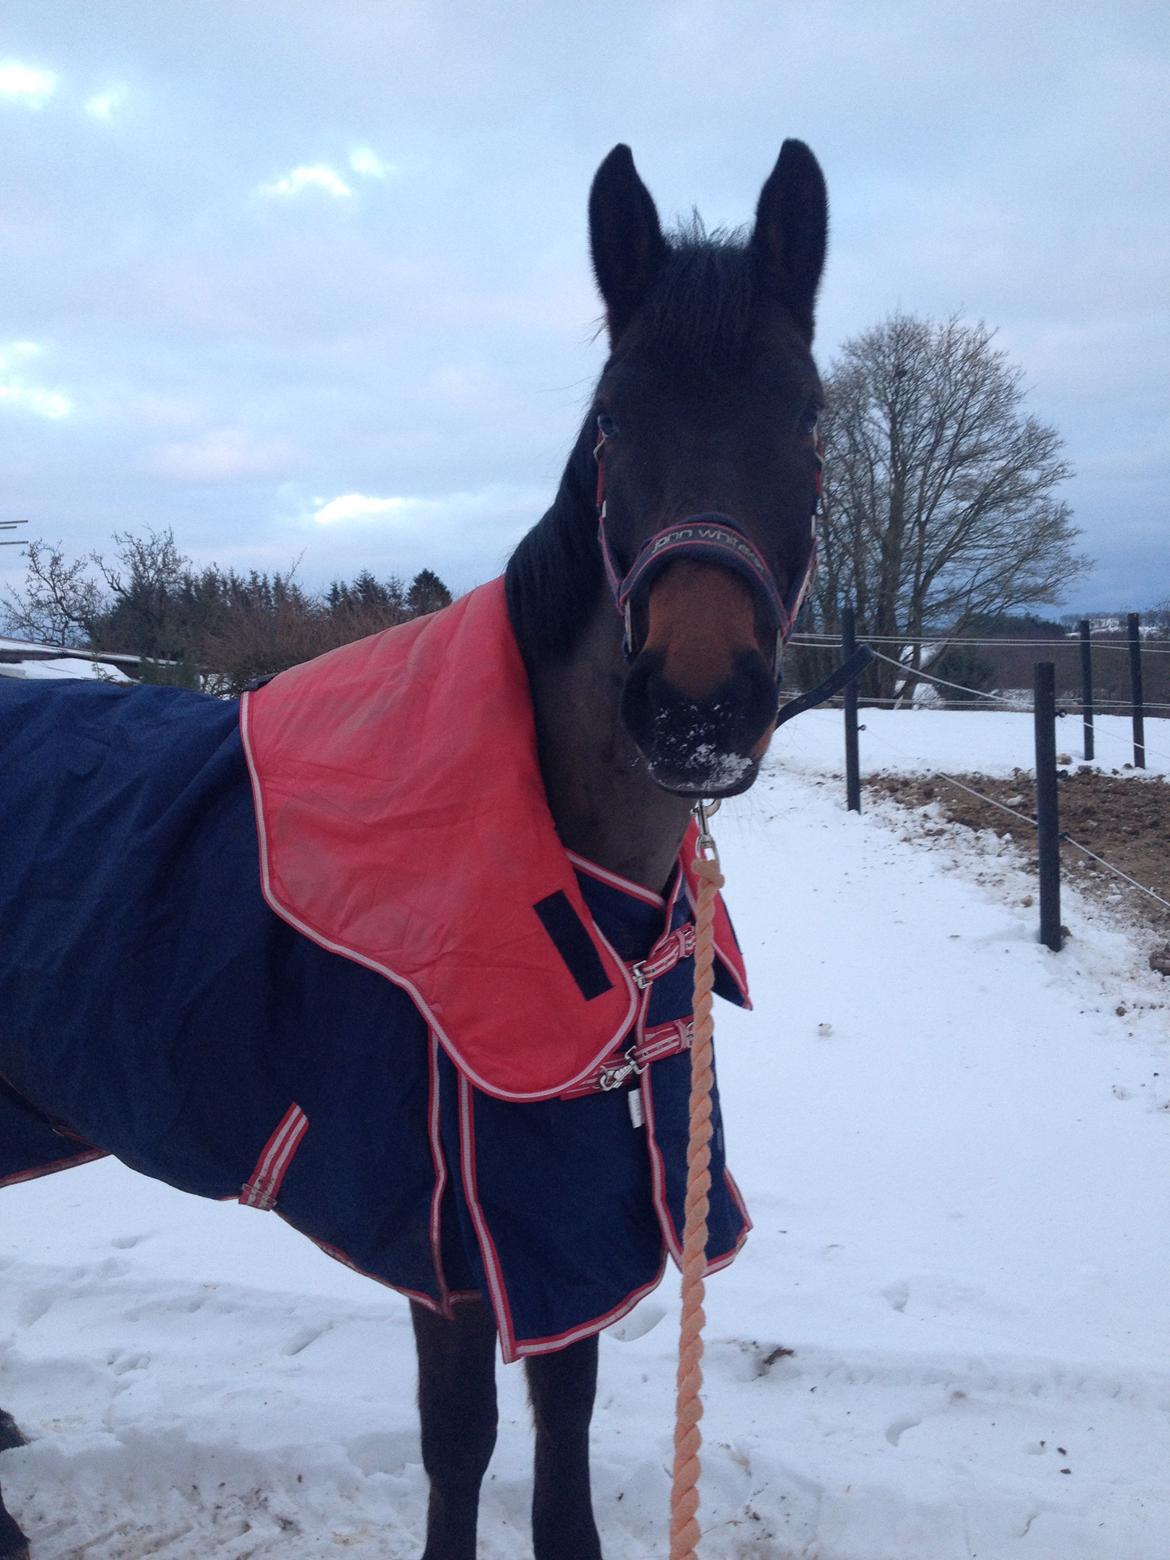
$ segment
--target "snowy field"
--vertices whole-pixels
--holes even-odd
[[[1032,714],[983,709],[975,713],[933,711],[926,708],[898,711],[865,708],[861,712],[860,756],[863,774],[881,770],[912,773],[936,769],[952,773],[980,773],[991,776],[1008,776],[1015,768],[1034,770],[1034,722]],[[800,717],[783,729],[774,749],[773,769],[790,774],[797,772],[815,778],[844,771],[841,712],[817,710]],[[1091,766],[1107,773],[1133,765],[1132,725],[1129,717],[1097,715],[1095,721],[1095,758]],[[1149,775],[1170,774],[1170,719],[1145,718],[1146,768]],[[1074,766],[1082,765],[1082,721],[1079,713],[1059,716],[1056,726],[1057,759],[1068,758]]]
[[[716,1015],[730,1157],[757,1224],[740,1261],[709,1284],[702,1553],[706,1560],[1166,1560],[1170,1555],[1170,986],[1147,969],[1128,935],[1066,889],[1070,945],[1058,956],[1037,945],[1031,885],[1008,852],[959,832],[914,844],[894,808],[852,818],[841,808],[839,715],[815,711],[782,730],[768,776],[716,820],[731,904],[749,959],[757,1011]],[[412,1350],[405,1302],[336,1265],[270,1215],[188,1199],[105,1162],[0,1192],[0,1395],[33,1443],[0,1459],[6,1495],[34,1539],[34,1560],[417,1557],[426,1497],[414,1423]],[[611,1560],[666,1556],[676,1279],[602,1342],[602,1381],[593,1438],[598,1518]],[[1030,716],[866,713],[865,766],[1007,772],[1030,762]],[[480,1554],[493,1560],[524,1560],[531,1447],[520,1367],[501,1370],[502,1433],[483,1499]],[[1127,761],[1125,721],[1101,722],[1104,768]],[[1170,750],[1170,722],[1149,722],[1149,747]],[[1057,742],[1076,758],[1080,727],[1066,720]]]

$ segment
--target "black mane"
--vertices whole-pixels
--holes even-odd
[[[594,419],[591,411],[572,451],[553,504],[514,549],[505,570],[505,596],[511,623],[525,660],[561,657],[571,652],[594,607],[604,574],[597,538],[595,512]]]
[[[505,571],[506,600],[512,624],[525,659],[569,654],[593,611],[605,580],[596,535],[594,459],[595,413],[591,404],[551,507],[515,548]],[[697,213],[671,236],[667,256],[638,316],[637,351],[666,354],[685,371],[703,374],[731,368],[741,357],[749,337],[757,295],[757,274],[742,231],[706,233]]]

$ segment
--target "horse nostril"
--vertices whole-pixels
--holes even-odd
[[[775,720],[779,699],[776,679],[760,655],[752,652],[742,652],[737,658],[733,680],[739,687],[736,709],[736,726],[739,751],[749,751]]]

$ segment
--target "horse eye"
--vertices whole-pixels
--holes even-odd
[[[615,419],[609,414],[603,413],[597,416],[597,427],[600,434],[605,438],[611,438],[616,436],[618,432],[618,425]]]
[[[801,413],[798,425],[801,434],[811,434],[816,431],[820,410],[819,406],[814,402],[809,402]]]

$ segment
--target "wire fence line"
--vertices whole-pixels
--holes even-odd
[[[990,807],[1023,823],[1033,830],[1038,830],[1038,820],[1010,805],[990,796],[956,777],[938,769],[927,770],[929,778],[940,780],[962,791]],[[1153,889],[1137,880],[1115,864],[1102,857],[1063,830],[1059,836],[1061,844],[1066,844],[1092,859],[1111,874],[1139,891],[1169,911],[1170,901]],[[913,763],[913,757],[878,735],[877,740],[904,759]]]
[[[976,689],[926,673],[919,673],[918,675],[933,684],[958,690],[1017,713],[1034,713],[1034,706],[1007,697]],[[1129,739],[1120,737],[1113,733],[1101,731],[1096,734],[1126,746],[1130,746]],[[1161,752],[1143,743],[1144,750],[1147,754],[1170,761],[1170,754]],[[874,657],[893,665],[900,665],[894,658],[875,650]],[[1073,708],[1059,713],[1064,714],[1075,714],[1077,710]],[[892,707],[897,707],[897,700],[891,701]],[[1117,704],[1122,701],[1109,701]]]
[[[1059,753],[1056,737],[1058,716],[1080,712],[1084,719],[1084,750],[1086,761],[1094,756],[1094,714],[1098,708],[1121,707],[1133,715],[1133,766],[1144,770],[1148,753],[1170,762],[1170,755],[1150,748],[1145,742],[1143,718],[1149,709],[1170,708],[1164,704],[1147,705],[1142,693],[1141,662],[1150,646],[1139,643],[1139,615],[1129,614],[1126,641],[1112,646],[1126,651],[1130,661],[1130,700],[1093,698],[1091,644],[1087,621],[1075,641],[1024,640],[1017,642],[1032,651],[1056,644],[1078,647],[1081,664],[1081,701],[1060,709],[1056,689],[1056,666],[1053,659],[1034,661],[1031,700],[1006,696],[905,664],[907,643],[926,643],[921,637],[878,635],[862,636],[861,644],[872,659],[903,673],[912,688],[919,682],[959,694],[966,708],[991,708],[1034,717],[1035,816],[1007,803],[947,772],[912,759],[913,770],[971,797],[988,808],[1035,831],[1039,893],[1040,941],[1056,952],[1064,942],[1060,916],[1061,846],[1067,844],[1104,871],[1169,911],[1170,899],[1060,829],[1058,783],[1061,763],[1072,762]],[[861,811],[861,776],[858,737],[860,731],[858,694],[848,686],[844,694],[846,807]],[[844,667],[857,647],[854,608],[845,604],[840,637],[807,633],[794,636],[796,644],[817,645],[837,652]],[[867,703],[912,709],[914,705],[902,698],[880,698]],[[879,745],[900,752],[880,731],[873,734]],[[1103,729],[1099,735],[1128,746],[1124,739]],[[966,643],[1004,645],[1004,641],[970,640]],[[883,644],[896,649],[895,655],[876,647]]]
[[[938,778],[992,807],[1024,823],[1033,828],[1037,827],[1037,820],[1008,804],[991,797],[951,775],[940,770],[931,771],[931,778]]]
[[[1101,711],[1112,708],[1127,710],[1132,708],[1131,701],[1119,699],[1105,699],[1094,697],[1094,710]],[[1170,703],[1144,700],[1142,708],[1147,712],[1154,710],[1170,710]],[[1077,713],[1080,706],[1074,703],[1061,713]]]
[[[884,698],[865,695],[864,708],[907,709],[911,707],[904,698],[892,697]],[[1132,706],[1128,700],[1109,700],[1095,699],[1093,708],[1096,713],[1128,712]],[[1022,695],[1017,699],[1005,694],[998,696],[1007,708],[1016,713],[1031,713],[1031,705]],[[1080,705],[1075,702],[1067,701],[1058,711],[1060,717],[1080,715]],[[1145,701],[1142,706],[1146,713],[1163,710],[1170,712],[1170,703]],[[970,700],[941,701],[941,707],[958,710],[970,708]],[[942,686],[960,688],[964,686],[936,679]],[[913,705],[915,709],[940,707],[940,705]],[[840,695],[831,700],[833,707],[840,707]],[[981,691],[978,697],[986,697]]]
[[[979,693],[978,697],[994,704],[1006,712],[1021,715],[1035,715],[1034,706],[1030,703]],[[1131,737],[1123,736],[1100,727],[1095,727],[1095,737],[1131,750],[1133,745]],[[863,708],[873,708],[907,710],[912,708],[900,699],[879,699],[867,698]],[[1142,745],[1145,755],[1170,763],[1170,751],[1162,750],[1145,741]],[[970,709],[970,701],[950,701],[946,706],[949,713],[961,708],[964,713]],[[1078,707],[1070,706],[1057,711],[1059,718],[1076,718],[1080,713]],[[835,698],[831,701],[834,708],[841,708],[841,699]],[[942,682],[943,686],[958,688],[963,685]],[[1145,706],[1146,710],[1162,706]],[[1128,704],[1122,704],[1121,708],[1128,710]]]
[[[1094,728],[1095,737],[1132,749],[1132,739],[1100,728]],[[1170,753],[1151,746],[1148,742],[1143,742],[1142,747],[1145,755],[1154,757],[1170,763]],[[1077,714],[1075,710],[1060,712],[1064,714]]]
[[[1081,641],[1073,635],[1061,640],[952,637],[942,633],[932,635],[864,635],[865,642],[871,644],[919,645],[943,648],[954,646],[977,646],[997,648],[1058,649],[1079,650]],[[840,635],[810,631],[797,631],[790,638],[793,645],[834,648],[840,644]],[[1128,640],[1092,638],[1090,642],[1094,649],[1112,649],[1129,653]],[[1142,639],[1141,645],[1142,652],[1170,654],[1170,639]]]
[[[954,689],[1015,713],[1034,713],[1034,705],[1023,704],[1018,700],[974,688],[924,672],[917,672],[916,677],[941,687]],[[1170,762],[1170,753],[1161,751],[1143,740],[1142,747],[1145,754]],[[1130,740],[1104,730],[1097,730],[1096,735],[1124,746],[1132,746]],[[899,660],[875,649],[872,653],[876,659],[906,670]],[[882,704],[892,708],[903,707],[898,699],[866,702]],[[1074,706],[1058,712],[1062,715],[1078,713]],[[1129,708],[1125,701],[1106,701],[1111,704]],[[1159,704],[1154,706],[1143,705],[1143,708],[1170,708]]]
[[[986,700],[1015,709],[1019,708],[1018,703],[1003,696],[980,690],[922,671],[914,671],[915,677],[926,681],[934,685],[953,688]],[[874,657],[903,671],[913,671],[898,660],[880,651],[873,650]]]
[[[1165,908],[1170,909],[1170,901],[1115,866],[1066,833],[1062,833],[1061,840],[1092,859],[1112,873]]]

